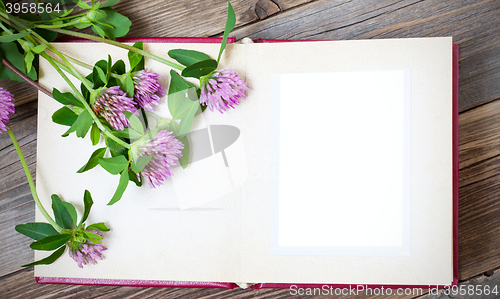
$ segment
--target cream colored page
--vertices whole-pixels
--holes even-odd
[[[416,39],[262,44],[248,45],[247,50],[247,76],[250,88],[247,101],[255,117],[247,118],[247,125],[254,128],[253,142],[247,145],[247,152],[258,153],[249,157],[249,172],[253,174],[246,184],[245,199],[242,203],[243,219],[242,274],[246,282],[265,283],[338,283],[361,284],[450,284],[452,279],[452,90],[451,38]],[[270,144],[271,108],[271,74],[279,73],[388,70],[411,70],[411,123],[411,200],[410,213],[411,241],[410,256],[301,256],[271,255],[271,192],[270,147],[262,143],[267,140]],[[305,176],[309,174],[301,172],[301,163],[318,163],[318,155],[325,150],[315,148],[314,141],[305,136],[297,136],[297,143],[310,144],[310,149],[297,158],[296,176]],[[297,119],[297,126],[307,126],[309,120],[315,116],[314,109],[321,109],[321,99],[304,99],[303,107],[304,115]],[[338,128],[321,128],[326,134],[334,130],[350,130],[346,127]],[[333,167],[324,171],[325,176],[336,171]],[[327,90],[330,86],[311,86],[311,88],[323,88]],[[342,227],[331,227],[331,231],[346,229]],[[366,151],[377,144],[366,144]],[[363,182],[359,182],[359,188],[364,188]],[[327,151],[334,154],[335,148]]]
[[[65,200],[74,204],[80,217],[83,211],[83,193],[87,188],[95,200],[87,224],[104,221],[112,230],[104,234],[103,245],[109,249],[103,253],[106,259],[80,269],[67,253],[52,265],[35,267],[35,276],[90,278],[230,282],[240,280],[240,227],[242,188],[228,193],[217,199],[181,211],[172,178],[162,186],[151,190],[148,185],[138,189],[134,184],[130,184],[121,200],[113,206],[107,206],[118,183],[118,176],[113,176],[98,167],[82,174],[75,172],[86,163],[92,152],[105,145],[92,146],[88,136],[84,139],[78,138],[73,134],[65,138],[60,136],[69,128],[51,122],[52,113],[63,106],[40,92],[38,116],[37,189],[44,206],[50,209],[50,195],[55,193]],[[55,45],[60,51],[92,65],[97,61],[103,59],[110,53],[114,61],[121,59],[127,61],[127,51],[103,44],[93,43],[68,43]],[[195,119],[193,130],[205,128],[209,125],[225,124],[239,127],[246,114],[245,109],[239,108],[224,114],[208,111]],[[219,44],[146,44],[145,49],[168,59],[167,53],[170,49],[181,48],[203,51],[213,57],[218,57]],[[63,92],[70,91],[62,79],[45,60],[41,60],[40,84],[44,86],[57,88]],[[229,45],[221,61],[221,67],[231,67],[245,76],[244,61],[234,49],[236,45]],[[197,165],[196,161],[184,171],[178,167],[173,172],[184,181],[176,185],[209,190],[209,186],[204,186],[204,180],[185,174]],[[246,166],[237,163],[245,153],[241,145],[227,148],[226,154],[231,170],[240,167],[241,173]],[[161,83],[167,92],[170,68],[147,58],[145,67],[163,76]],[[220,153],[204,160],[214,168],[213,172],[230,176]],[[165,96],[163,104],[155,110],[158,114],[168,116]],[[35,260],[45,257],[48,253],[36,251]],[[81,74],[87,75],[90,71],[78,67]],[[43,217],[37,212],[36,221],[44,221]]]

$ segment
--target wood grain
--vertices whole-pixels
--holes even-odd
[[[459,273],[464,285],[475,284],[498,285],[500,280],[498,271],[490,278],[485,277],[471,278],[486,271],[500,267],[500,152],[500,20],[500,0],[445,1],[433,0],[385,0],[368,2],[360,0],[326,0],[318,1],[298,0],[232,1],[237,15],[237,28],[231,35],[238,37],[289,39],[351,39],[447,36],[452,35],[460,47],[460,159]],[[36,285],[32,269],[20,270],[20,265],[33,261],[33,253],[28,246],[31,240],[16,233],[13,228],[16,224],[34,221],[34,205],[21,167],[7,134],[0,134],[0,253],[0,297],[13,298],[30,298],[34,297],[55,298],[63,297],[76,298],[94,297],[117,298],[168,298],[189,297],[212,298],[289,298],[289,290],[238,290],[137,288],[94,286]],[[134,24],[128,36],[219,36],[223,31],[227,2],[223,0],[171,1],[140,1],[124,0],[114,7],[121,13],[129,17]],[[31,173],[35,173],[37,91],[25,83],[0,81],[0,86],[7,88],[16,96],[16,113],[11,120],[12,127],[26,155]],[[360,298],[410,298],[415,297],[368,297]],[[423,298],[434,298],[431,294]]]
[[[298,9],[292,9],[267,19],[238,28],[233,33],[238,39],[247,38],[325,40],[336,40],[446,36],[453,36],[454,42],[460,46],[460,111],[481,103],[500,98],[500,37],[500,1],[494,0],[449,1],[433,0],[372,1],[368,6],[364,0],[341,0],[339,1],[318,1],[303,5]]]
[[[34,253],[29,247],[30,239],[18,233],[14,230],[14,226],[21,223],[34,222],[34,211],[35,207],[25,175],[14,147],[9,137],[6,133],[0,135],[0,251],[2,254],[0,257],[0,275],[4,275],[19,270],[21,265],[29,263],[33,260]],[[36,153],[36,116],[32,116],[16,124],[11,126],[14,133],[29,166],[31,174],[35,179]]]
[[[480,106],[460,114],[459,142],[460,154],[460,193],[459,226],[459,250],[460,278],[464,279],[500,266],[500,259],[499,250],[496,244],[500,244],[500,202],[497,197],[500,189],[500,153],[499,149],[500,135],[500,120],[499,116],[500,101],[496,101]]]

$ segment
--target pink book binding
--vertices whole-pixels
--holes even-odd
[[[459,194],[458,173],[459,175],[458,130],[458,108],[459,58],[458,45],[453,43],[453,278],[452,285],[458,285],[458,216]],[[37,283],[42,284],[60,284],[83,285],[131,286],[138,287],[177,287],[200,288],[224,288],[231,289],[237,287],[237,283],[225,282],[197,282],[175,281],[143,280],[98,279],[50,277],[35,277]],[[117,41],[124,42],[132,42],[141,41],[149,43],[220,43],[223,38],[201,38],[179,37],[148,37],[144,38],[132,37],[130,38],[118,38]],[[356,285],[342,284],[302,284],[268,283],[261,283],[250,286],[251,289],[274,288],[289,288],[293,285],[299,288],[321,288],[326,285],[335,288],[356,288]],[[363,285],[368,288],[407,288],[430,287],[420,285]],[[254,43],[289,42],[301,42],[299,41],[256,39]],[[70,39],[66,40],[62,39],[57,41],[64,42],[93,42],[85,39]],[[236,42],[235,38],[228,38],[227,42],[232,43]]]

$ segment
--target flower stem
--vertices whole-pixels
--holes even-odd
[[[158,56],[137,48],[108,39],[106,39],[92,35],[82,33],[69,30],[52,28],[48,28],[48,30],[77,37],[96,41],[109,44],[131,51],[157,61],[171,67],[182,71],[186,68],[181,65],[177,64]]]
[[[6,27],[3,25],[4,24],[0,22],[0,28],[1,28],[6,32],[9,34],[13,34],[11,30],[10,30]]]
[[[84,106],[87,111],[88,111],[100,130],[108,137],[122,146],[126,148],[130,148],[130,144],[129,144],[122,140],[117,137],[104,126],[97,117],[94,112],[85,99],[78,90],[61,69],[56,63],[54,59],[45,53],[39,54],[46,59],[56,70],[66,82],[74,92],[76,96]]]
[[[54,59],[54,62],[62,69],[68,73],[72,75],[76,78],[78,78],[78,76],[74,74],[74,72],[67,66],[63,63],[59,61]],[[89,86],[94,84],[86,78],[82,78],[85,80],[86,84],[84,83],[86,87],[87,85]]]
[[[59,233],[62,229],[50,216],[44,208],[41,203],[38,197],[32,177],[30,171],[23,154],[19,145],[10,127],[7,130],[7,131],[15,147],[26,175],[31,190],[32,196],[36,205],[42,214],[45,218]]]
[[[1,62],[9,69],[24,80],[26,82],[36,88],[40,91],[51,97],[52,97],[52,93],[32,80],[23,73],[16,68],[11,64],[6,59],[2,57]]]
[[[91,86],[90,82],[80,74],[78,72],[66,58],[63,54],[59,52],[56,48],[44,39],[40,35],[35,32],[32,32],[33,36],[41,43],[46,45],[49,50],[56,54],[71,71],[72,75],[73,75],[83,83],[87,89],[91,92],[93,91],[93,86]]]
[[[87,14],[85,13],[81,13],[83,14],[74,15],[61,18],[53,19],[49,20],[31,21],[30,22],[34,24],[47,23],[51,23],[66,20],[75,18],[79,17],[84,16]]]
[[[70,56],[66,55],[65,55],[68,60],[69,61],[77,65],[81,66],[90,70],[93,70],[93,66],[92,66]],[[115,78],[120,78],[121,76],[115,73],[111,73],[110,75]],[[63,65],[59,63],[61,62],[57,62],[61,66]]]
[[[75,20],[67,23],[52,25],[38,25],[36,26],[37,28],[50,29],[60,28],[74,25],[80,23],[80,20]]]

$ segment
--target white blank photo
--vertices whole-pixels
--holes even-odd
[[[317,73],[273,74],[273,115],[275,119],[273,133],[273,227],[272,254],[343,255],[409,255],[409,218],[410,83],[410,72],[403,70],[382,70]]]

